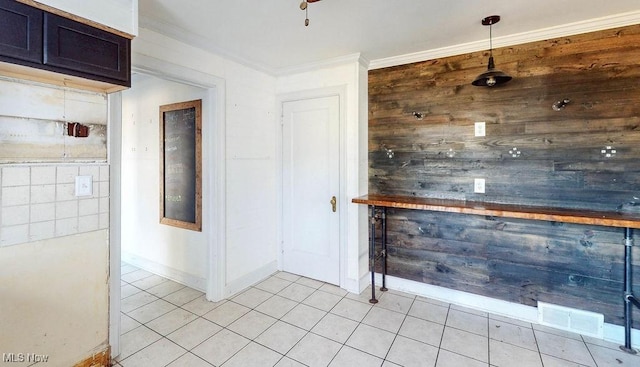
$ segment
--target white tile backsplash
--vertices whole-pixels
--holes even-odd
[[[56,219],[62,219],[74,217],[78,217],[79,213],[78,206],[79,208],[79,204],[77,200],[71,201],[64,201],[60,202],[60,201],[56,202]]]
[[[2,183],[1,187],[16,186],[21,186],[30,185],[30,167],[3,167]]]
[[[28,205],[30,201],[30,186],[11,186],[9,187],[3,187],[1,190],[2,199],[1,202],[3,207],[22,205]]]
[[[0,165],[0,246],[7,246],[109,228],[109,166],[105,163],[71,165],[67,164],[5,165]],[[94,193],[92,197],[75,197],[75,177],[79,175],[90,175],[93,179]]]
[[[31,168],[31,185],[50,185],[56,183],[56,166],[35,166]]]
[[[79,166],[57,166],[57,174],[56,183],[58,184],[71,183],[75,184],[75,177],[79,175]]]
[[[35,223],[47,221],[51,221],[56,219],[56,204],[52,202],[53,203],[33,204],[31,206],[31,216],[30,223]]]
[[[54,203],[56,199],[56,184],[49,184],[47,185],[33,185],[29,188],[31,188],[31,204],[50,203]]]

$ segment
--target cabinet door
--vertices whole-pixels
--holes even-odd
[[[11,61],[6,58],[11,58],[38,63],[42,63],[42,22],[43,12],[39,10],[14,1],[6,0],[1,0],[0,5],[0,59],[4,61]]]
[[[123,85],[130,86],[130,40],[126,38],[80,23],[53,14],[45,13],[44,18],[44,64],[51,67],[63,68],[76,73],[71,73],[81,76],[87,76],[92,79],[96,79]]]

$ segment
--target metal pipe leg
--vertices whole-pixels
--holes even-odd
[[[370,209],[370,235],[369,258],[369,266],[371,274],[371,282],[372,296],[369,302],[374,304],[379,301],[375,298],[375,206],[371,204]]]
[[[383,207],[381,217],[382,242],[382,247],[381,254],[383,262],[382,277],[382,287],[379,289],[382,291],[387,291],[386,284],[387,262],[387,249],[386,226],[386,207]]]
[[[633,230],[630,228],[626,228],[625,231],[624,279],[624,299],[625,345],[620,347],[621,350],[633,354],[638,353],[632,348],[631,341],[632,313],[632,303],[637,305],[637,301],[633,295],[632,290],[632,265],[631,256],[633,244]]]

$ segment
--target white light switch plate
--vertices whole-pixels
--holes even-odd
[[[478,137],[482,137],[486,135],[486,126],[485,122],[475,122],[475,136]]]
[[[475,179],[474,180],[474,192],[477,193],[485,193],[485,179],[481,178],[477,178]]]
[[[92,187],[93,189],[92,180],[92,176],[76,176],[75,181],[75,197],[86,196],[92,196]]]

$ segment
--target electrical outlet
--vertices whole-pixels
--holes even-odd
[[[482,137],[486,135],[486,126],[485,122],[475,122],[474,129],[475,127],[475,136],[478,137]]]
[[[92,176],[75,176],[75,197],[88,196],[92,196]]]
[[[485,193],[485,179],[481,178],[478,178],[474,179],[474,193]]]

